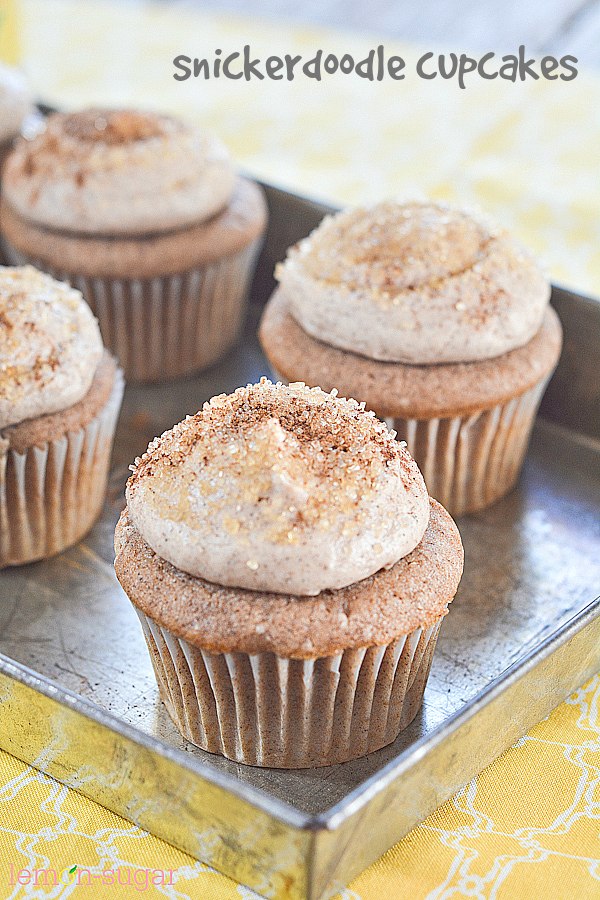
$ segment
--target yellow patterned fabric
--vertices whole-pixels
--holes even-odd
[[[600,680],[598,676],[571,697],[484,772],[362,874],[338,896],[339,900],[482,898],[498,900],[596,900],[600,895]],[[104,888],[105,896],[129,900],[136,886],[141,891],[151,872],[168,871],[169,884],[147,885],[143,896],[197,900],[231,900],[258,896],[232,881],[4,753],[0,751],[0,897],[21,898],[29,895],[15,884],[19,871],[54,870],[64,879],[63,894],[35,894],[41,896],[89,896],[89,881],[98,886],[103,871],[118,871],[120,882]],[[77,870],[69,877],[72,867],[91,873],[76,884]]]
[[[572,83],[470,84],[464,92],[452,83],[410,81],[375,84],[341,76],[322,82],[174,82],[171,61],[178,53],[201,56],[218,47],[233,51],[250,42],[255,55],[314,52],[318,48],[363,57],[377,39],[209,16],[141,2],[122,4],[76,0],[0,0],[0,54],[11,62],[19,54],[40,98],[61,106],[132,103],[171,109],[205,122],[218,131],[243,166],[267,180],[340,203],[426,194],[479,206],[518,233],[545,260],[553,278],[594,294],[600,282],[600,116],[600,80],[582,74]],[[598,676],[363,874],[339,896],[349,900],[377,900],[382,897],[439,900],[454,898],[583,900],[600,897],[600,681]],[[146,896],[216,900],[256,895],[0,751],[0,898],[105,896],[126,899],[143,890]],[[66,880],[59,886],[14,884],[20,871],[53,869]],[[88,869],[95,876],[118,870],[119,882],[106,889],[76,882],[77,872]],[[419,50],[385,44],[412,61]],[[156,871],[169,872],[170,883],[148,883]]]

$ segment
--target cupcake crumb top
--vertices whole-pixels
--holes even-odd
[[[384,644],[419,627],[428,627],[445,615],[459,583],[462,571],[463,553],[459,532],[451,517],[438,503],[430,500],[431,512],[426,530],[418,546],[392,567],[334,592],[325,591],[314,597],[303,597],[222,586],[184,573],[156,554],[148,545],[132,521],[127,509],[121,516],[115,533],[116,571],[120,582],[133,603],[153,620],[193,645],[215,652],[273,653],[294,658],[311,658],[336,654],[344,649]]]

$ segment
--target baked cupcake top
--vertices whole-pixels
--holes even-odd
[[[21,268],[0,267],[0,428],[68,408],[83,398],[89,390],[103,352],[103,346],[98,325],[80,292],[28,266]]]
[[[262,381],[212,399],[204,408],[152,442],[133,468],[126,492],[129,517],[145,541],[159,556],[185,572],[217,584],[298,595],[312,595],[349,585],[392,565],[419,545],[429,519],[429,500],[422,476],[412,458],[391,432],[360,404],[299,383],[288,386]]]
[[[17,135],[20,131],[24,121],[31,111],[33,107],[31,95],[24,76],[16,69],[0,65],[0,142],[4,142]]]
[[[50,115],[43,131],[30,140],[21,139],[8,159],[3,174],[3,190],[8,201],[19,214],[47,228],[85,234],[142,234],[163,232],[207,220],[227,205],[233,193],[235,176],[228,153],[215,137],[170,116],[132,110],[89,109],[81,112]]]
[[[294,318],[308,334],[331,345],[378,360],[418,364],[466,362],[496,357],[528,342],[539,330],[550,293],[549,285],[531,255],[505,231],[496,230],[469,213],[437,203],[387,203],[348,211],[327,217],[308,238],[291,248],[285,261],[275,272]]]
[[[293,658],[311,658],[334,655],[347,649],[386,644],[398,637],[432,625],[445,616],[459,584],[463,566],[463,550],[459,532],[450,515],[434,500],[430,499],[430,514],[427,528],[418,546],[389,569],[382,569],[367,578],[335,591],[323,591],[313,597],[227,587],[188,575],[159,556],[150,548],[131,521],[128,510],[123,511],[115,531],[116,574],[129,599],[151,619],[191,644],[216,653],[242,652],[252,654],[266,652]]]

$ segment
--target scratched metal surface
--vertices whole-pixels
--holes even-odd
[[[206,762],[214,771],[234,776],[243,795],[243,782],[259,788],[311,815],[330,809],[371,779],[362,796],[373,795],[373,775],[458,711],[470,708],[470,702],[512,663],[534,649],[600,593],[600,387],[597,364],[600,335],[600,303],[555,288],[552,298],[566,329],[562,361],[543,402],[544,415],[556,422],[538,421],[520,485],[510,496],[490,509],[459,522],[466,550],[465,577],[441,633],[422,712],[395,744],[364,759],[329,769],[288,773],[242,767],[196,749],[180,739],[160,703],[138,621],[116,581],[112,567],[112,533],[121,507],[128,463],[145,448],[149,440],[197,408],[215,392],[229,391],[268,372],[254,335],[261,304],[271,292],[273,267],[289,245],[311,230],[327,210],[320,205],[267,186],[271,222],[253,291],[253,305],[244,342],[226,359],[201,377],[164,385],[127,388],[115,449],[110,488],[103,516],[84,542],[50,561],[0,573],[0,652],[81,696],[143,732]],[[363,866],[398,837],[394,834],[374,842],[363,839]],[[494,754],[505,748],[510,723],[499,722]],[[162,835],[194,853],[184,839]],[[561,698],[561,685],[552,685],[552,695]],[[409,826],[428,812],[425,804]],[[229,873],[246,880],[233,866]],[[579,660],[573,660],[573,670],[580,671]],[[348,844],[355,857],[360,849]]]
[[[394,745],[357,762],[315,771],[283,772],[247,768],[206,754],[181,740],[160,704],[138,621],[113,575],[112,532],[122,504],[128,463],[145,448],[147,441],[195,409],[215,392],[228,391],[267,372],[255,338],[252,320],[242,347],[208,374],[181,383],[128,388],[119,428],[109,494],[102,519],[83,543],[52,560],[0,573],[0,652],[65,686],[145,732],[209,760],[210,764],[289,802],[309,814],[329,809],[414,741],[431,730],[474,697],[500,673],[594,598],[600,585],[600,452],[592,440],[581,440],[549,423],[538,422],[520,486],[510,496],[486,512],[459,521],[466,549],[465,577],[441,633],[421,716]]]

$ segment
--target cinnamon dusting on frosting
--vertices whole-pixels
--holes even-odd
[[[259,385],[238,389],[233,395],[220,395],[205,403],[202,411],[180,423],[150,444],[146,453],[136,463],[129,484],[131,492],[141,479],[164,476],[166,468],[177,469],[200,445],[202,469],[210,481],[199,488],[212,496],[209,505],[212,513],[231,503],[232,478],[241,502],[260,503],[271,488],[273,475],[290,484],[303,487],[302,506],[282,508],[277,503],[269,514],[273,520],[272,541],[289,541],[298,528],[316,525],[326,531],[333,526],[334,513],[348,514],[354,510],[360,493],[363,497],[375,487],[384,466],[395,465],[403,478],[409,480],[415,465],[401,450],[386,426],[354,400],[336,400],[316,388],[308,388],[302,383],[278,390],[264,378]],[[238,533],[243,524],[230,517],[227,526]],[[229,478],[228,491],[220,494],[218,481]],[[321,514],[323,507],[327,508],[330,518],[324,520]]]
[[[79,113],[64,115],[62,122],[62,131],[82,143],[99,142],[106,144],[126,144],[136,141],[148,140],[181,129],[181,125],[174,120],[159,117],[155,115],[133,110],[114,110],[98,108],[93,108]]]
[[[16,268],[0,267],[0,429],[37,416],[63,410],[77,402],[87,393],[103,351],[98,325],[80,292],[30,267]]]
[[[353,582],[395,561],[418,544],[427,523],[428,499],[421,475],[407,451],[365,405],[298,384],[286,386],[262,382],[212,399],[197,415],[189,417],[149,445],[147,452],[136,462],[127,490],[129,512],[150,546],[181,569],[219,583],[307,594]]]
[[[321,226],[319,240],[314,242],[303,260],[306,271],[320,280],[338,285],[349,291],[365,291],[384,305],[392,303],[396,294],[406,289],[414,289],[460,273],[475,266],[485,255],[493,235],[480,223],[464,212],[427,204],[410,203],[402,206],[386,201],[366,211],[358,211],[333,217]]]
[[[286,261],[277,267],[276,274],[294,317],[307,333],[334,346],[383,361],[429,364],[471,361],[495,357],[526,343],[538,331],[549,296],[549,285],[529,253],[507,234],[464,211],[434,203],[385,203],[328,216],[310,236],[289,250]]]
[[[142,234],[160,232],[204,221],[224,208],[232,197],[235,175],[227,152],[216,138],[171,116],[127,109],[93,108],[73,113],[55,114],[46,119],[45,128],[30,139],[20,139],[9,157],[3,175],[4,195],[17,213],[44,227],[83,234]]]
[[[146,141],[179,132],[182,126],[175,119],[129,110],[113,110],[94,108],[80,112],[65,114],[60,113],[50,116],[44,129],[29,140],[24,139],[19,145],[19,153],[15,155],[11,177],[17,177],[19,172],[29,178],[35,175],[43,175],[50,178],[58,161],[73,164],[76,179],[85,179],[86,167],[97,168],[99,163],[97,158],[90,159],[90,154],[96,146],[124,146],[137,142]]]

